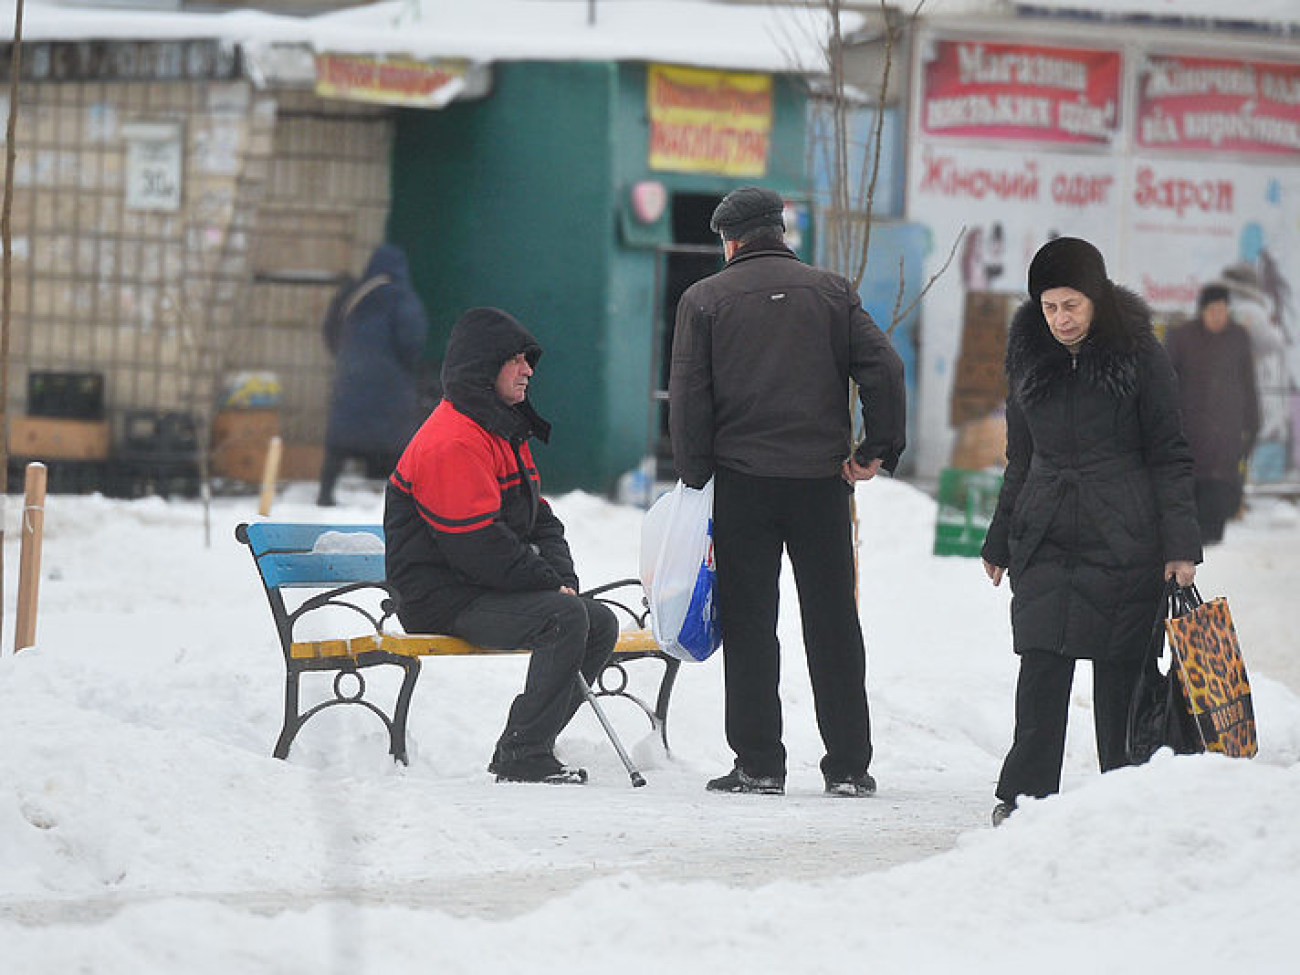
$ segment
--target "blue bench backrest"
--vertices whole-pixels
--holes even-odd
[[[265,585],[269,589],[284,587],[330,587],[355,582],[382,582],[386,577],[383,551],[359,552],[312,551],[320,536],[328,532],[368,534],[383,540],[383,527],[376,525],[353,525],[261,522],[243,525],[241,537],[252,549]]]

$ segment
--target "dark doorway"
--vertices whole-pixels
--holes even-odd
[[[659,480],[674,480],[676,476],[673,466],[668,425],[668,385],[676,310],[680,297],[691,284],[718,271],[724,265],[720,240],[709,228],[710,217],[722,197],[712,194],[677,193],[673,195],[671,206],[672,243],[660,247],[656,271],[657,315],[656,329],[658,337],[655,347],[658,358],[655,368],[656,386],[654,391],[656,426],[654,439],[656,466],[655,477]]]

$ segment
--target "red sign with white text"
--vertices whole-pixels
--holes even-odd
[[[1144,148],[1223,151],[1252,155],[1300,155],[1300,63],[1280,63],[1213,58],[1148,55],[1139,78],[1137,112],[1137,144]]]
[[[920,129],[929,136],[977,137],[986,140],[1110,146],[1119,129],[1122,56],[1118,51],[995,43],[971,40],[937,40],[932,42],[933,54],[924,64],[920,117]]]

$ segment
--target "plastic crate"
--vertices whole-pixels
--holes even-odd
[[[198,433],[196,421],[190,413],[131,410],[122,414],[122,429],[118,454],[137,456],[162,457],[193,457],[198,451]]]
[[[106,464],[98,461],[55,460],[44,463],[47,469],[46,490],[48,494],[89,494],[102,491],[105,483]],[[20,458],[9,458],[6,483],[8,493],[22,495],[24,490],[27,462]]]
[[[28,374],[27,395],[28,401],[27,416],[91,420],[102,420],[104,416],[104,378],[101,372],[69,372],[33,371]]]
[[[993,471],[949,468],[941,472],[938,490],[938,501],[933,554],[967,557],[978,557],[995,510],[1002,482],[1002,473]]]

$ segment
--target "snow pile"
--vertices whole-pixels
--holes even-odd
[[[1096,775],[1086,666],[1075,684],[1063,795],[1026,805],[1002,830],[988,827],[993,783],[1010,736],[1015,661],[1009,650],[1006,589],[992,589],[974,561],[932,557],[934,502],[908,485],[881,479],[859,487],[863,619],[869,645],[878,797],[860,801],[822,797],[817,738],[791,579],[782,581],[783,695],[791,772],[785,798],[711,796],[702,783],[731,765],[722,732],[720,659],[682,667],[670,714],[670,757],[634,706],[611,700],[606,709],[650,784],[635,790],[593,716],[584,710],[559,742],[561,756],[592,771],[583,789],[494,784],[483,768],[527,662],[519,657],[426,660],[411,711],[411,766],[392,765],[382,725],[362,709],[332,708],[301,732],[287,763],[268,757],[279,728],[284,671],[262,591],[233,526],[252,517],[253,497],[216,502],[210,548],[198,504],[50,497],[37,647],[13,656],[10,613],[0,663],[0,951],[6,973],[127,973],[490,972],[828,971],[853,961],[906,972],[1088,971],[1228,966],[1258,974],[1293,970],[1290,929],[1300,912],[1300,697],[1289,596],[1300,526],[1289,504],[1258,505],[1202,568],[1201,592],[1229,594],[1252,672],[1262,751],[1255,761],[1160,755],[1146,767]],[[584,585],[635,576],[642,511],[579,493],[552,500],[567,525]],[[275,519],[376,524],[383,508],[377,487],[344,481],[341,508],[315,509],[313,485],[292,485],[277,502]],[[645,660],[628,666],[636,691],[652,697],[659,665]],[[17,566],[17,504],[7,509],[6,559]],[[372,671],[372,691],[391,694],[396,679]]]

